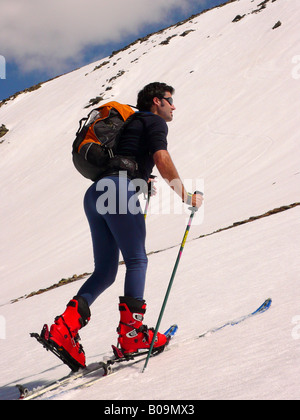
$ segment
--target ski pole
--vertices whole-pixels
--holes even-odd
[[[152,175],[150,175],[150,181],[148,183],[148,190],[147,199],[144,212],[144,219],[146,219],[149,205],[150,200],[152,193],[153,183],[156,176]]]
[[[188,223],[186,227],[184,235],[181,244],[177,257],[173,270],[169,283],[165,296],[155,329],[152,341],[150,347],[142,372],[144,372],[148,364],[153,348],[158,331],[168,299],[172,286],[178,266],[187,238],[192,222],[194,215],[199,209],[196,207],[190,207],[191,212]],[[199,194],[203,195],[203,193],[199,191],[195,191],[194,195],[195,194]]]

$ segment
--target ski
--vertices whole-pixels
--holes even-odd
[[[105,363],[100,362],[98,363],[94,363],[90,365],[83,369],[81,369],[77,372],[72,372],[65,376],[48,384],[36,387],[30,390],[25,386],[18,384],[16,386],[20,393],[19,399],[24,400],[30,400],[38,397],[48,392],[56,389],[67,384],[76,379],[82,378],[87,376],[97,371],[102,369],[104,374],[106,374],[106,367]]]
[[[137,363],[147,356],[149,350],[145,350],[127,355],[125,355],[116,347],[112,345],[114,356],[105,361],[94,363],[84,368],[80,368],[77,372],[73,371],[64,377],[45,385],[30,390],[25,386],[18,384],[16,386],[20,393],[19,399],[24,400],[29,400],[37,398],[48,392],[67,386],[71,382],[81,378],[85,378],[102,370],[102,372],[99,372],[100,376],[95,377],[90,381],[76,385],[71,389],[76,389],[80,387],[90,386],[91,384],[100,380],[111,374],[118,372],[120,368],[116,369],[111,368],[113,365],[117,365],[123,362],[132,362],[131,364]],[[164,334],[168,337],[167,345],[178,329],[178,325],[172,325]],[[152,352],[151,357],[159,354],[164,350],[166,346],[161,349],[156,349]],[[36,338],[40,336],[35,333],[31,333],[32,336]],[[125,363],[122,367],[127,367]]]
[[[219,326],[209,329],[198,336],[197,338],[201,338],[221,330],[224,328],[228,326],[233,326],[239,324],[248,319],[252,317],[267,311],[270,307],[273,299],[269,298],[264,301],[262,305],[259,306],[256,310],[245,315],[235,319],[227,322]]]
[[[109,376],[117,373],[128,365],[123,362],[131,362],[128,364],[131,366],[143,360],[145,360],[148,354],[149,350],[144,350],[128,355],[124,355],[121,350],[114,346],[112,346],[114,356],[108,360],[90,365],[83,369],[81,369],[77,372],[72,372],[68,375],[58,380],[46,385],[30,390],[20,384],[16,385],[20,392],[20,399],[34,399],[50,391],[66,386],[73,380],[86,377],[90,374],[102,369],[100,376],[94,377],[92,379],[76,385],[65,391],[80,389],[91,386]],[[254,311],[240,317],[226,322],[218,326],[211,328],[192,338],[184,340],[180,343],[178,345],[186,343],[204,337],[221,330],[228,326],[234,326],[241,323],[250,318],[265,312],[271,307],[272,299],[268,298],[256,309]],[[173,325],[164,333],[168,338],[168,344],[177,331],[178,327],[177,325]],[[163,349],[157,349],[152,352],[151,357],[158,355],[165,349],[166,345]],[[31,335],[37,338],[36,333]]]
[[[74,386],[65,391],[63,389],[60,393],[86,388],[91,386],[103,380],[107,377],[117,373],[124,368],[131,366],[145,360],[148,355],[149,349],[143,350],[139,352],[133,353],[129,355],[125,355],[118,351],[116,353],[116,347],[112,346],[114,354],[114,357],[104,362],[105,366],[105,374],[97,378],[94,378],[90,380],[80,384]],[[167,344],[161,349],[153,349],[151,353],[151,357],[154,357],[158,355],[163,352],[168,345],[170,341],[174,336],[178,329],[178,325],[174,324],[164,333],[168,339]],[[123,362],[130,362],[129,365]]]

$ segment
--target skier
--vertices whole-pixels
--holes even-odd
[[[144,298],[144,291],[147,263],[147,257],[145,249],[145,220],[138,200],[134,201],[136,190],[133,186],[130,174],[115,168],[107,171],[101,179],[93,183],[88,189],[84,198],[84,208],[90,227],[92,239],[95,265],[94,272],[82,286],[75,297],[70,300],[64,313],[56,318],[50,329],[49,341],[64,354],[65,358],[80,367],[85,367],[85,355],[82,347],[79,343],[78,331],[88,323],[91,317],[90,306],[115,280],[118,268],[120,250],[123,256],[126,267],[124,294],[119,301],[120,320],[118,328],[118,343],[125,355],[150,347],[154,331],[142,323],[147,307]],[[164,83],[155,82],[147,85],[138,93],[137,108],[141,112],[139,118],[134,118],[126,125],[118,142],[118,155],[130,158],[134,157],[140,178],[147,182],[155,165],[164,179],[168,181],[172,189],[180,196],[184,203],[198,208],[202,205],[203,195],[187,193],[167,149],[167,138],[168,128],[166,123],[172,121],[175,108],[173,101],[174,88]],[[163,348],[166,344],[166,336],[158,332],[153,349]],[[132,211],[131,200],[135,202],[138,211]]]

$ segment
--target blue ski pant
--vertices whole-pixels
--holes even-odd
[[[79,295],[85,298],[90,306],[97,298],[103,292],[115,282],[119,263],[119,255],[121,251],[126,267],[124,290],[124,295],[143,300],[147,266],[148,261],[145,249],[145,242],[146,234],[145,221],[135,189],[128,177],[108,176],[92,184],[85,194],[84,201],[84,207],[91,231],[95,266],[93,274],[87,279],[78,292]]]

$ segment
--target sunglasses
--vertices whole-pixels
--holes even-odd
[[[173,98],[171,97],[164,97],[161,99],[165,99],[172,107],[173,103]]]

